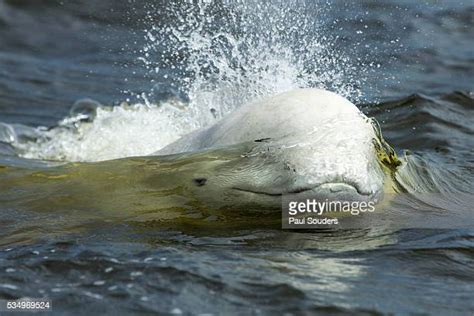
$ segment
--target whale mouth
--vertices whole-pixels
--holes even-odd
[[[286,195],[296,195],[314,192],[315,194],[324,192],[325,191],[329,196],[333,195],[335,196],[342,192],[349,193],[356,195],[365,197],[369,197],[376,192],[365,191],[360,188],[357,184],[342,182],[326,182],[310,187],[304,187],[291,190],[284,192],[269,192],[261,190],[257,190],[235,187],[231,188],[241,192],[251,193],[261,195],[271,196],[278,197]]]

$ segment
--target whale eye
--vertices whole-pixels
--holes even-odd
[[[194,183],[198,186],[204,186],[206,184],[207,180],[206,178],[197,178],[193,179]]]

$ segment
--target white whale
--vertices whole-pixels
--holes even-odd
[[[253,148],[242,156],[242,161],[208,178],[204,175],[205,180],[215,195],[223,188],[230,188],[235,197],[252,200],[256,200],[265,196],[269,198],[287,195],[301,196],[309,193],[312,197],[351,200],[377,200],[383,192],[384,180],[384,170],[377,153],[377,135],[370,120],[350,101],[332,92],[316,89],[298,89],[244,105],[226,116],[212,126],[198,130],[186,135],[158,151],[154,155],[165,155],[206,150],[231,146],[236,144],[254,142]]]

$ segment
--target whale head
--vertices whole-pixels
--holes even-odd
[[[239,157],[220,166],[207,182],[210,187],[213,183],[217,188],[213,193],[220,199],[236,204],[280,204],[282,197],[293,199],[307,198],[349,201],[378,201],[382,196],[388,166],[397,164],[395,154],[381,136],[378,126],[374,120],[368,118],[346,99],[330,92],[310,89],[287,93],[259,104],[251,115],[246,114],[236,130],[232,130],[233,126],[226,122],[213,132],[223,136],[217,141],[223,141],[226,135],[247,135],[243,139],[248,138],[249,130],[253,136],[262,137],[246,143],[246,149]]]
[[[372,127],[363,120],[339,122],[340,126],[324,134],[319,133],[308,135],[306,142],[300,139],[260,140],[239,158],[218,171],[215,181],[219,184],[219,188],[227,187],[229,194],[239,197],[232,200],[248,202],[280,200],[284,197],[291,199],[313,198],[321,200],[360,201],[377,201],[382,197],[386,170],[380,158],[378,142],[376,136],[372,131]]]

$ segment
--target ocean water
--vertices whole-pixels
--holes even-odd
[[[76,1],[0,0],[0,300],[42,296],[53,300],[53,311],[59,314],[265,314],[397,314],[465,315],[474,313],[474,141],[474,3],[470,1],[294,1]],[[396,194],[381,219],[359,229],[328,231],[281,230],[280,212],[256,212],[240,207],[218,210],[197,194],[191,180],[205,168],[239,162],[240,155],[250,144],[206,153],[161,157],[147,156],[196,128],[208,126],[246,102],[300,87],[326,88],[350,99],[368,116],[377,118],[385,139],[394,147],[403,164],[393,175]]]

